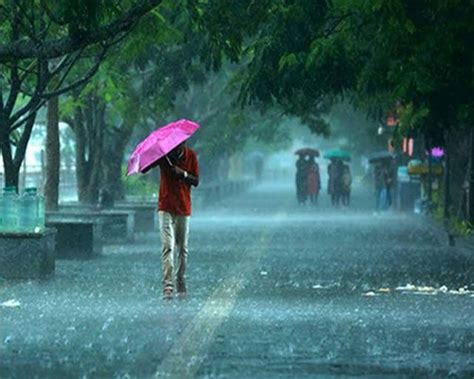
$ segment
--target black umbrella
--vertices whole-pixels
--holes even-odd
[[[376,163],[382,161],[388,161],[394,159],[395,157],[393,154],[387,151],[381,151],[371,154],[369,157],[369,162],[372,163]]]
[[[296,151],[295,152],[296,155],[308,155],[318,157],[320,156],[319,150],[312,148],[302,148]]]

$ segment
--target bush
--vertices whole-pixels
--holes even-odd
[[[457,220],[453,222],[453,229],[456,233],[457,235],[464,236],[469,236],[474,234],[474,225],[471,223],[465,220]]]

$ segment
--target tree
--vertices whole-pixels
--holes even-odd
[[[340,75],[342,66],[345,62],[340,59],[336,62],[328,59],[320,62],[321,70],[307,70],[305,59],[313,41],[324,29],[329,3],[325,1],[297,2],[284,0],[255,2],[249,0],[238,2],[227,10],[225,1],[208,2],[201,4],[196,21],[208,34],[212,50],[209,54],[214,66],[218,66],[225,55],[234,60],[242,59],[246,64],[246,71],[242,77],[240,100],[244,105],[254,105],[259,108],[279,106],[286,115],[296,115],[316,133],[328,135],[328,125],[322,116],[328,112],[332,93],[339,93],[349,79],[351,71],[348,62],[345,68],[346,75]],[[330,72],[338,72],[337,80],[330,80]]]
[[[288,130],[281,126],[288,120],[284,116],[282,110],[276,107],[263,112],[259,109],[254,107],[243,108],[239,106],[238,93],[234,80],[236,73],[240,71],[240,66],[225,64],[220,70],[209,75],[206,81],[198,84],[191,85],[189,89],[178,96],[172,117],[176,119],[177,115],[199,121],[201,127],[189,143],[198,153],[202,168],[201,175],[204,181],[213,181],[219,178],[218,170],[220,165],[235,153],[242,151],[250,141],[257,141],[263,145],[277,145],[289,140]]]
[[[7,24],[2,31],[8,42],[0,44],[0,63],[12,63],[30,59],[41,59],[46,60],[60,58],[97,44],[101,44],[128,33],[144,15],[163,2],[163,0],[142,0],[136,3],[128,1],[121,3],[127,3],[125,7],[116,3],[112,4],[102,0],[82,2],[76,0],[42,1],[35,3],[19,0],[7,0],[1,3],[2,21]],[[53,34],[48,34],[50,29],[54,30]]]
[[[430,133],[433,139],[441,141],[448,125],[472,123],[473,82],[472,77],[472,52],[474,4],[466,0],[442,1],[377,0],[369,2],[350,0],[299,2],[285,0],[254,2],[249,0],[240,2],[237,10],[225,11],[225,1],[202,2],[197,21],[206,31],[214,49],[211,55],[218,63],[224,53],[233,58],[246,56],[248,69],[242,90],[243,100],[247,102],[279,103],[288,113],[305,116],[312,113],[316,116],[327,111],[326,102],[346,97],[354,103],[364,106],[374,118],[394,108],[396,102],[403,104],[405,128]]]
[[[115,198],[123,198],[122,167],[126,148],[135,129],[155,127],[164,118],[167,111],[172,108],[177,91],[187,88],[188,83],[202,77],[204,69],[195,58],[202,46],[197,32],[187,35],[189,24],[187,19],[177,17],[180,4],[167,7],[160,7],[151,15],[145,17],[126,42],[112,52],[88,85],[63,102],[62,109],[63,116],[74,130],[77,150],[76,157],[79,201],[97,204],[99,190],[104,189]]]
[[[7,0],[0,3],[0,34],[2,43],[0,45],[0,147],[2,151],[6,185],[18,186],[18,173],[23,160],[34,123],[36,112],[50,99],[67,92],[84,84],[94,75],[110,47],[122,40],[138,22],[142,16],[160,4],[163,0],[146,0],[135,3],[128,1],[121,6],[104,1],[92,2],[82,2],[74,0],[32,2],[27,0]],[[85,70],[72,75],[73,69],[86,56],[91,64]]]

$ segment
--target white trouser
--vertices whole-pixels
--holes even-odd
[[[177,253],[178,266],[176,273],[176,278],[178,289],[185,288],[185,275],[188,250],[189,223],[190,217],[175,215],[163,211],[159,211],[159,215],[160,233],[162,245],[162,255],[163,283],[165,288],[173,288],[174,262],[175,251]]]

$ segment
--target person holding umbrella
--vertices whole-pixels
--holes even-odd
[[[319,168],[313,158],[319,156],[319,150],[307,147],[299,149],[294,153],[299,156],[296,163],[296,175],[295,179],[297,199],[299,204],[305,204],[308,197],[310,197],[311,203],[315,203],[317,195],[319,191],[319,183],[316,182],[319,180]]]
[[[351,158],[349,153],[343,150],[333,150],[327,151],[324,157],[330,160],[330,164],[328,166],[328,193],[331,197],[331,202],[333,206],[338,206],[343,197],[343,184],[344,162],[349,162]]]
[[[328,166],[328,192],[331,197],[331,202],[333,206],[339,206],[340,202],[342,198],[343,190],[343,185],[342,181],[343,171],[344,165],[342,160],[338,158],[333,158]]]
[[[305,204],[307,197],[307,162],[305,159],[305,155],[299,154],[298,158],[296,162],[296,174],[295,178],[296,190],[297,200],[299,204]]]
[[[376,213],[381,210],[386,208],[386,187],[387,171],[385,165],[382,161],[376,161],[374,167],[374,178],[375,192],[376,202],[375,211]]]
[[[200,125],[187,120],[180,120],[155,131],[136,148],[129,160],[129,175],[136,172],[145,173],[155,167],[160,167],[160,181],[158,207],[160,231],[162,246],[163,292],[163,299],[172,299],[174,287],[174,275],[176,278],[176,291],[179,296],[186,296],[186,269],[188,250],[189,225],[191,213],[191,187],[199,185],[199,166],[195,151],[185,146],[185,141]],[[174,256],[177,252],[178,266],[174,273]]]
[[[315,160],[315,155],[308,155],[309,159],[307,165],[307,183],[308,189],[307,187],[308,194],[311,204],[316,205],[318,197],[320,190],[320,175],[319,166]]]
[[[350,168],[348,164],[343,164],[342,173],[341,183],[342,183],[341,199],[344,206],[348,206],[350,205],[351,197],[351,191],[352,177]]]
[[[374,164],[374,179],[376,203],[376,213],[381,210],[388,210],[392,205],[392,191],[396,177],[394,156],[389,152],[383,151],[372,154],[369,158],[369,163]]]

